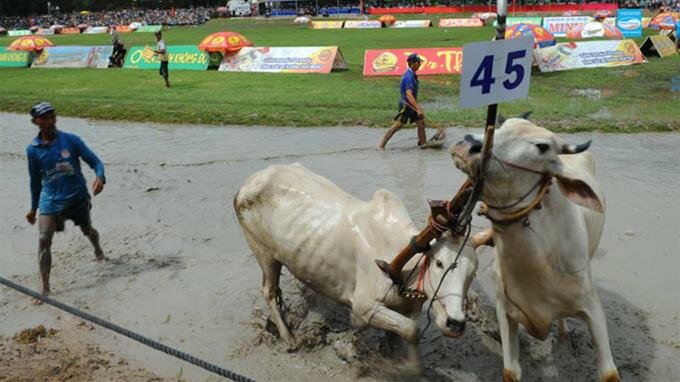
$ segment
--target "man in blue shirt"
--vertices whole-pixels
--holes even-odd
[[[91,205],[85,179],[81,172],[80,157],[95,171],[96,177],[92,185],[93,194],[97,195],[102,191],[105,183],[104,166],[97,156],[90,150],[78,136],[57,130],[56,125],[56,109],[45,101],[33,106],[30,112],[33,123],[39,127],[39,133],[27,147],[27,155],[30,179],[31,201],[31,208],[25,218],[32,226],[36,221],[36,210],[40,211],[38,220],[39,234],[39,262],[42,281],[42,293],[47,296],[50,292],[49,281],[51,266],[51,243],[55,231],[63,231],[65,220],[71,219],[88,238],[94,247],[96,261],[107,260],[99,243],[99,233],[91,226],[90,211]]]
[[[378,147],[379,150],[384,150],[387,143],[396,132],[401,129],[404,124],[415,122],[417,127],[418,143],[418,147],[424,147],[426,140],[424,114],[420,106],[417,101],[418,87],[419,83],[416,73],[420,67],[422,60],[417,53],[413,53],[408,56],[407,60],[408,68],[401,79],[400,90],[401,96],[399,104],[399,113],[395,116],[393,124],[384,136]]]

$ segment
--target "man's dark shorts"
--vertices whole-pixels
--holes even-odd
[[[407,106],[399,106],[399,112],[394,118],[394,120],[399,120],[403,124],[413,123],[422,118],[422,116],[418,116],[415,110]]]
[[[159,74],[162,76],[164,76],[168,74],[168,61],[162,61],[160,64]]]
[[[91,207],[91,203],[89,198],[82,198],[58,213],[54,215],[56,222],[56,231],[59,232],[64,231],[65,220],[72,220],[76,226],[80,226],[82,230],[91,227],[90,211]]]

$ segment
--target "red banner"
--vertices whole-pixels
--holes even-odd
[[[462,69],[463,50],[460,46],[450,48],[387,49],[375,50],[366,50],[364,60],[364,68],[363,72],[364,76],[402,76],[408,66],[406,60],[409,54],[417,52],[423,61],[418,72],[419,75],[446,74],[460,74]]]
[[[427,14],[450,13],[483,12],[496,12],[496,5],[491,6],[477,5],[475,6],[463,6],[455,7],[447,6],[408,7],[400,8],[369,8],[366,13],[373,14]],[[519,12],[523,13],[528,12],[562,12],[572,10],[585,11],[612,10],[618,9],[617,3],[591,3],[589,4],[566,4],[532,5],[521,5],[523,6],[508,5],[507,9],[509,13]]]
[[[81,32],[80,28],[72,27],[61,28],[60,34],[80,34]]]
[[[128,27],[130,26],[126,25],[119,25],[115,27],[117,32],[122,33],[126,33],[133,32],[133,30]]]
[[[481,19],[477,18],[458,18],[454,19],[439,19],[439,27],[481,27],[484,25]]]

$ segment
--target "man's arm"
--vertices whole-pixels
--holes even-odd
[[[96,178],[92,186],[93,190],[93,194],[96,195],[101,192],[106,181],[104,166],[100,159],[91,151],[79,137],[74,136],[74,142],[77,148],[81,158],[93,169],[96,175]]]
[[[423,112],[420,106],[413,95],[412,89],[407,89],[405,93],[406,93],[407,100],[410,107],[414,110],[415,110],[418,115],[423,115]]]
[[[30,181],[31,203],[31,208],[26,217],[30,224],[35,224],[35,214],[37,210],[42,186],[41,180],[40,167],[36,157],[31,149],[27,148],[28,165]]]
[[[160,49],[156,50],[154,50],[155,53],[160,54],[165,54],[166,52],[166,48],[165,44],[162,44]]]

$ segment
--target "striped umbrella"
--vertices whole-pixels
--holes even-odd
[[[547,30],[540,26],[532,24],[518,23],[507,28],[505,32],[505,39],[514,39],[526,36],[532,36],[535,42],[534,47],[544,48],[545,47],[556,45],[555,37]]]
[[[253,43],[240,34],[228,31],[214,33],[204,38],[199,45],[199,49],[209,52],[234,52],[238,51],[245,46],[253,46]]]
[[[24,51],[42,51],[46,47],[55,46],[52,42],[46,38],[42,36],[36,35],[29,35],[20,37],[15,40],[8,46],[7,50]]]
[[[294,24],[307,24],[311,21],[309,17],[303,16],[299,16],[294,19]]]
[[[597,37],[605,37],[611,39],[622,39],[624,34],[614,25],[597,22],[590,22],[583,24],[577,24],[567,30],[567,38],[573,39],[577,39]]]
[[[614,15],[614,13],[610,10],[598,10],[600,11],[596,11],[593,16],[594,17],[597,19],[603,19],[607,17],[613,17]]]
[[[384,25],[386,26],[394,24],[396,22],[396,18],[392,15],[384,15],[379,17],[379,21]]]
[[[648,27],[659,30],[660,29],[671,29],[669,30],[675,29],[675,25],[680,19],[680,12],[663,12],[654,17],[650,22]]]

